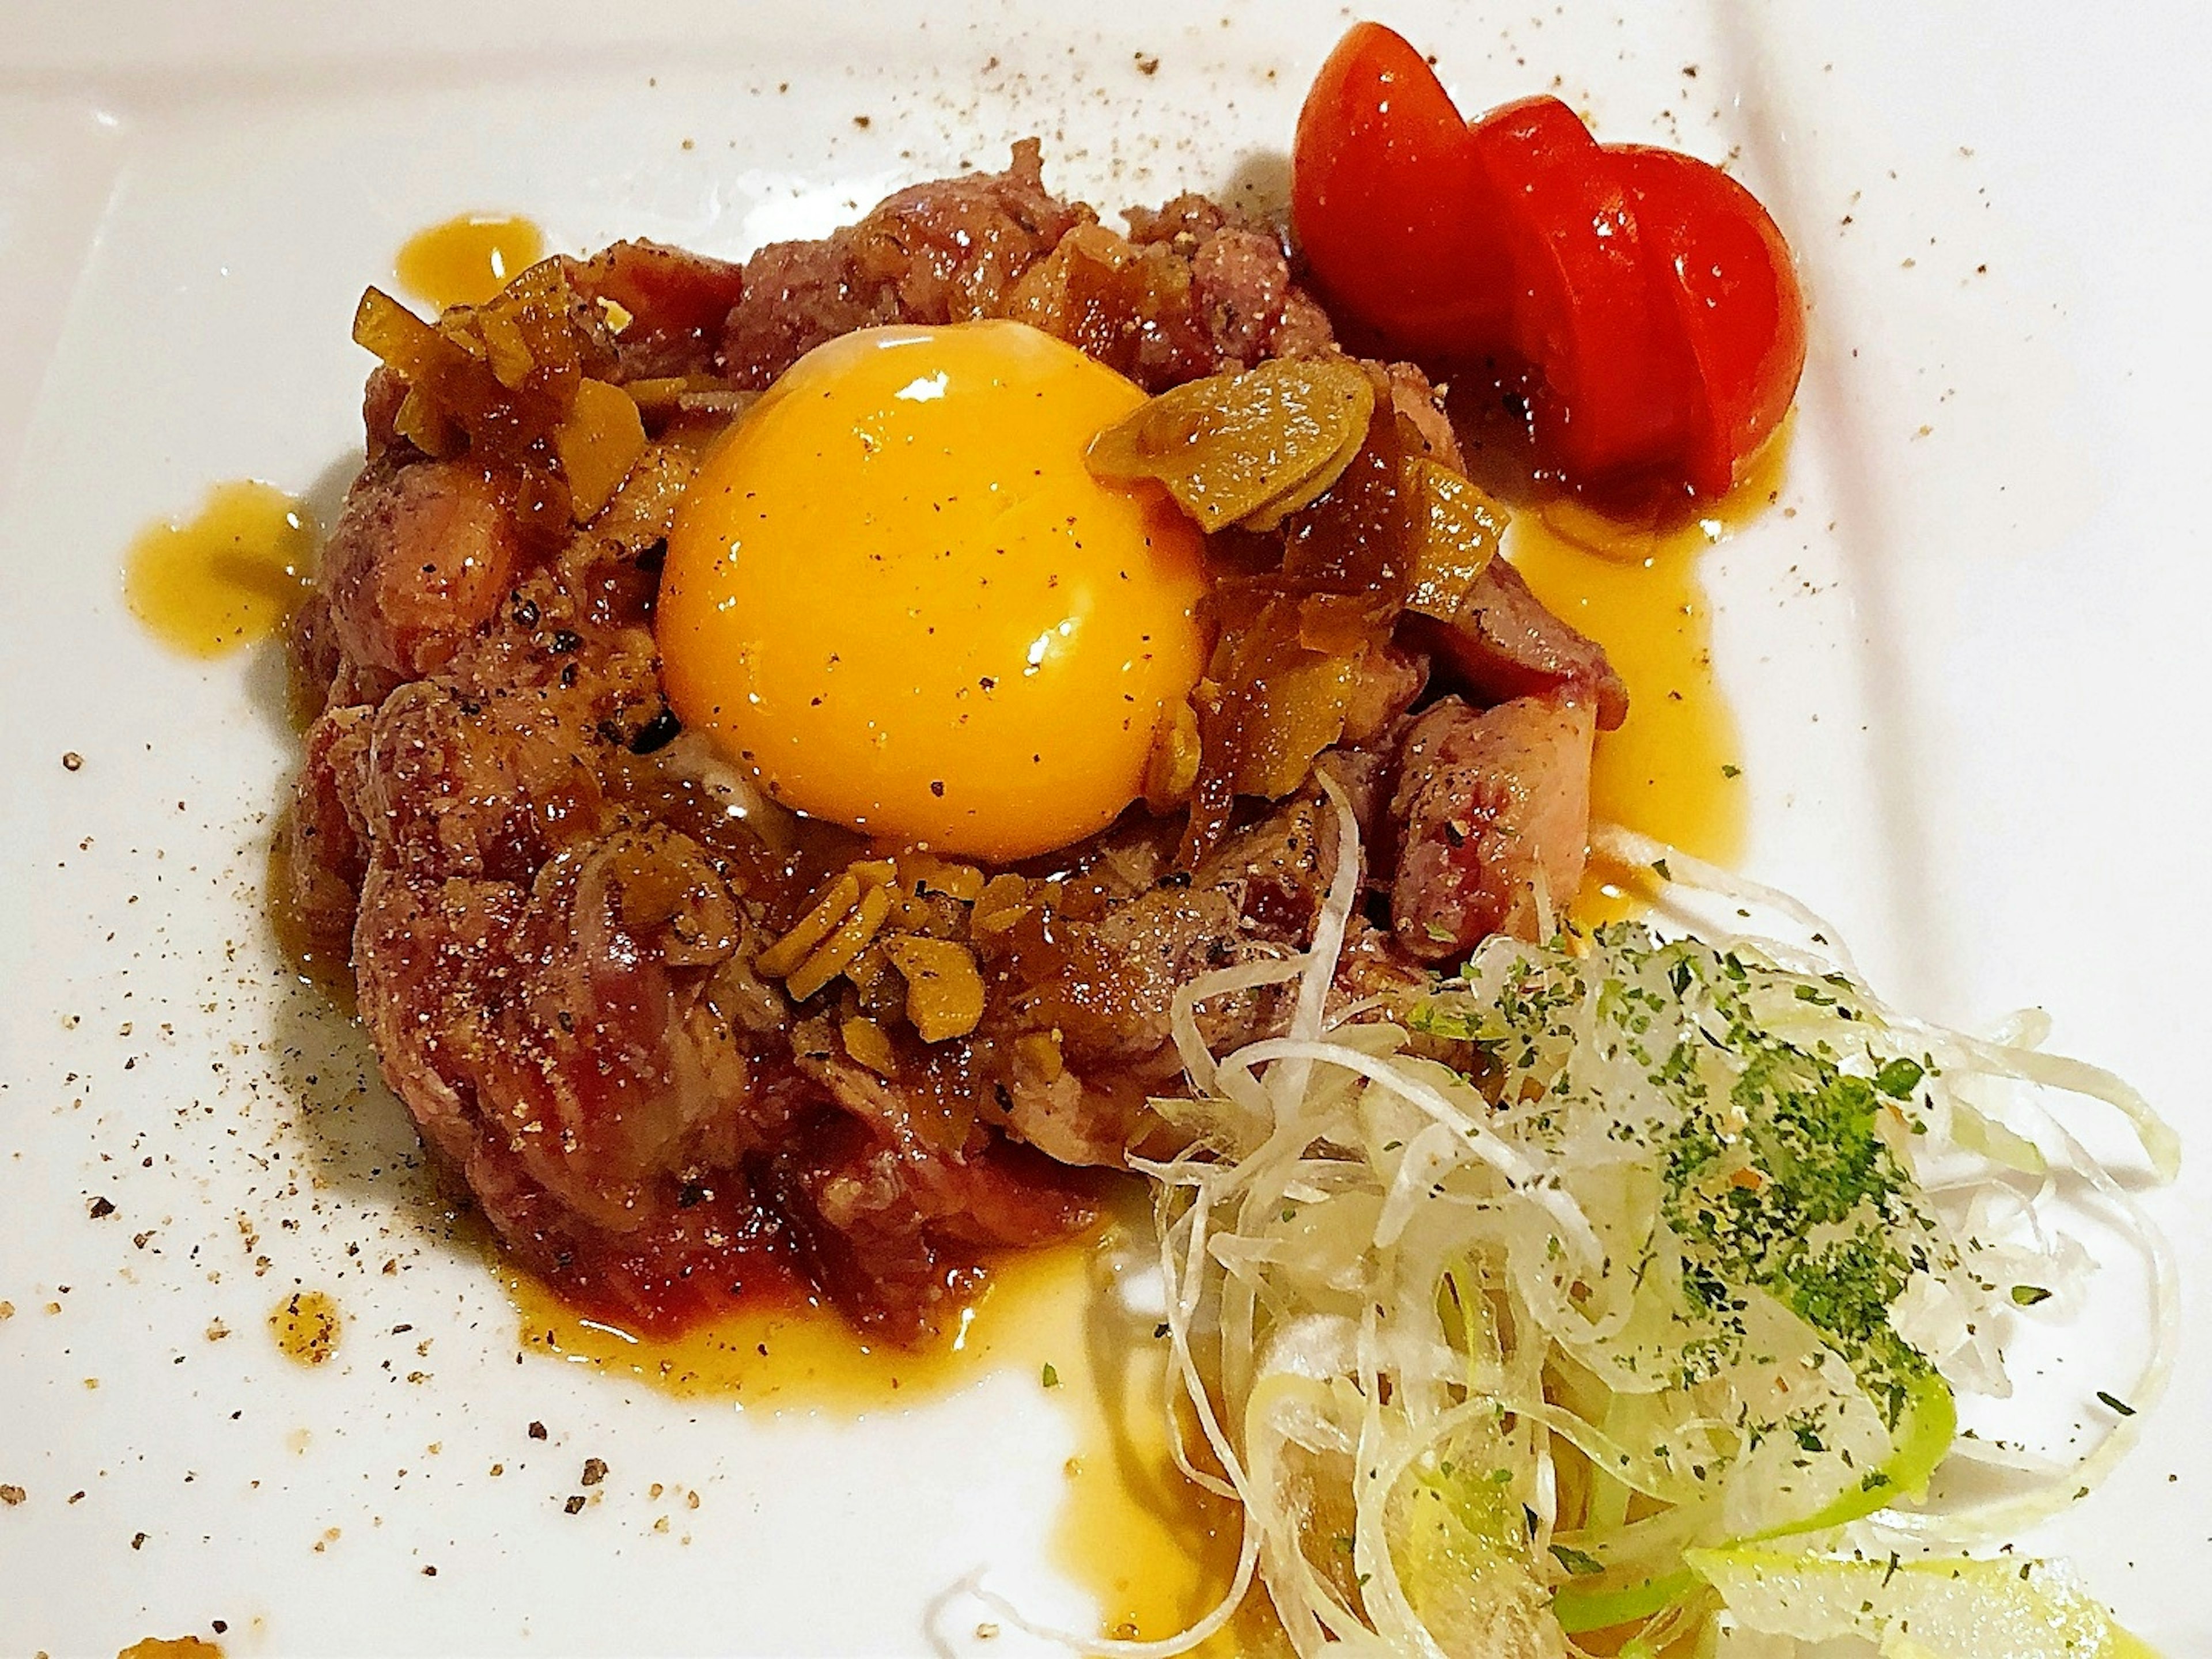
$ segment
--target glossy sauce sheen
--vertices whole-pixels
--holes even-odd
[[[403,245],[394,259],[394,277],[409,295],[441,310],[451,306],[478,304],[492,297],[517,273],[538,261],[545,253],[545,237],[538,226],[525,217],[498,215],[462,215],[416,234]]]
[[[215,486],[197,514],[185,522],[151,525],[133,541],[125,556],[124,596],[135,616],[155,636],[178,651],[212,658],[265,637],[278,629],[310,590],[319,531],[303,502],[262,482],[238,481]]]
[[[282,823],[270,841],[266,869],[264,909],[283,958],[305,982],[313,985],[349,1016],[356,1012],[356,991],[347,941],[332,942],[319,939],[302,920],[292,899],[290,835]]]

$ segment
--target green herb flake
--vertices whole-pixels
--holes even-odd
[[[1568,1546],[1554,1543],[1550,1547],[1551,1553],[1568,1572],[1577,1577],[1596,1575],[1605,1571],[1604,1564],[1590,1554]]]
[[[1911,1059],[1897,1058],[1887,1061],[1877,1073],[1874,1080],[1875,1088],[1883,1094],[1893,1099],[1905,1099],[1910,1097],[1925,1075],[1923,1068]]]
[[[1048,1389],[1060,1387],[1060,1382],[1055,1365],[1048,1361],[1042,1365],[1041,1376],[1042,1385]]]
[[[2050,1298],[2053,1292],[2044,1287],[2024,1284],[2013,1286],[2010,1291],[2011,1299],[2014,1304],[2023,1308],[2034,1306]]]
[[[2123,1417],[2131,1417],[2136,1414],[2136,1408],[2109,1393],[2103,1390],[2097,1390],[2096,1398],[2111,1410]]]

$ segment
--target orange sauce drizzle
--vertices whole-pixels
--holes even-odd
[[[287,1358],[303,1366],[319,1366],[336,1352],[343,1324],[337,1301],[326,1292],[309,1290],[295,1291],[276,1304],[268,1317],[269,1328],[278,1348]]]
[[[586,1314],[535,1275],[501,1258],[497,1270],[519,1316],[521,1346],[529,1352],[642,1382],[680,1398],[726,1397],[749,1409],[870,1413],[954,1392],[985,1370],[1018,1364],[1037,1376],[1048,1362],[1065,1370],[1054,1352],[1079,1340],[1089,1259],[1105,1246],[1103,1237],[1012,1256],[993,1268],[984,1290],[938,1340],[913,1350],[870,1340],[821,1302],[746,1301],[666,1336]]]
[[[188,1635],[176,1638],[145,1638],[119,1650],[117,1659],[222,1659],[223,1650],[220,1645],[195,1636]]]
[[[465,214],[415,234],[400,247],[394,259],[394,276],[410,295],[441,310],[452,306],[481,304],[499,292],[513,276],[544,257],[545,240],[542,229],[530,219],[506,215]]]
[[[250,480],[222,483],[210,489],[198,514],[185,522],[157,523],[138,534],[126,552],[124,584],[125,601],[143,626],[165,644],[192,656],[214,657],[266,637],[278,629],[311,589],[319,531],[304,503],[266,483]]]
[[[1741,856],[1748,831],[1749,793],[1735,718],[1715,675],[1711,653],[1709,607],[1697,567],[1704,552],[1772,504],[1779,494],[1789,430],[1786,425],[1758,456],[1741,485],[1686,522],[1653,528],[1604,518],[1567,495],[1540,500],[1516,508],[1504,552],[1547,607],[1601,645],[1630,691],[1630,713],[1620,728],[1598,736],[1592,778],[1592,816],[1666,842],[1709,862],[1727,866]],[[1647,877],[1594,862],[1571,914],[1589,926],[1640,914],[1650,898]]]

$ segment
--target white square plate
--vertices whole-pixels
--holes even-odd
[[[211,482],[253,475],[331,507],[356,460],[363,359],[345,337],[354,301],[413,229],[468,209],[526,212],[573,250],[642,234],[728,254],[846,219],[888,189],[1044,137],[1049,181],[1110,211],[1188,189],[1275,191],[1298,96],[1346,17],[1326,4],[1128,0],[1079,25],[1042,0],[880,8],[718,3],[223,8],[106,1],[18,10],[0,50],[0,1628],[12,1650],[92,1654],[224,1622],[232,1654],[509,1652],[918,1653],[945,1591],[977,1566],[1051,1619],[1091,1617],[1048,1549],[1071,1429],[1031,1376],[990,1375],[951,1399],[853,1424],[690,1405],[517,1353],[513,1316],[480,1261],[440,1241],[405,1123],[353,1036],[304,1009],[258,909],[265,843],[291,750],[268,657],[188,663],[150,644],[120,603],[119,550],[144,524],[190,513]],[[2212,586],[2197,533],[2212,358],[2198,289],[2211,242],[2203,22],[2179,3],[2106,22],[2082,7],[1655,1],[1632,10],[1401,4],[1389,18],[1436,52],[1464,106],[1555,88],[1593,114],[1602,135],[1733,155],[1793,235],[1814,302],[1814,349],[1784,502],[1708,559],[1718,659],[1741,718],[1756,815],[1749,866],[1840,921],[1879,988],[1939,1018],[1978,1024],[2026,1002],[2053,1010],[2059,1044],[2129,1073],[2191,1136],[2206,1128],[2197,945],[2212,936],[2212,891],[2192,857],[2212,776],[2197,667]],[[2176,1656],[2212,1650],[2202,1589],[2212,1467],[2197,1419],[2212,1399],[2212,1308],[2198,1274],[2177,1390],[2119,1477],[2033,1543],[2072,1554],[2128,1620]],[[336,1291],[349,1321],[338,1359],[311,1373],[281,1359],[264,1333],[270,1302],[296,1282]],[[2212,1180],[2154,1200],[2191,1267],[2204,1258]],[[613,1470],[589,1514],[562,1513],[586,1455]],[[665,1534],[651,1483],[700,1494]],[[2124,1308],[2087,1340],[2135,1340]],[[965,1647],[975,1613],[935,1614]]]

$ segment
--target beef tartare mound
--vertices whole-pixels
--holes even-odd
[[[1148,1101],[1183,1085],[1170,1026],[1174,993],[1207,971],[1281,959],[1307,946],[1340,856],[1334,795],[1355,812],[1367,867],[1338,990],[1353,998],[1411,983],[1498,931],[1527,936],[1581,881],[1593,733],[1621,720],[1626,696],[1599,649],[1547,612],[1494,551],[1504,517],[1469,484],[1440,402],[1417,368],[1344,356],[1323,309],[1297,284],[1281,234],[1194,196],[1129,217],[1126,235],[1046,191],[1034,143],[1004,172],[915,185],[824,240],[768,246],[741,266],[640,242],[533,266],[491,301],[426,323],[371,289],[355,334],[380,360],[365,394],[366,453],[291,645],[317,704],[286,830],[299,921],[352,963],[362,1019],[435,1162],[464,1184],[510,1252],[583,1304],[652,1326],[762,1285],[810,1283],[861,1326],[904,1342],[937,1329],[994,1251],[1066,1237],[1091,1217],[1099,1168],[1173,1143]],[[1205,672],[1163,728],[1138,801],[1101,833],[1008,865],[885,841],[788,810],[750,769],[672,709],[653,628],[671,528],[708,447],[805,353],[860,328],[984,320],[1025,322],[1124,375],[1153,399],[1092,453],[1101,473],[1158,477],[1206,530]],[[1256,430],[1276,453],[1321,386],[1359,420],[1295,479],[1258,483],[1221,445]],[[1199,1006],[1206,1043],[1218,1053],[1286,1024],[1291,992],[1278,982],[1223,993]]]

